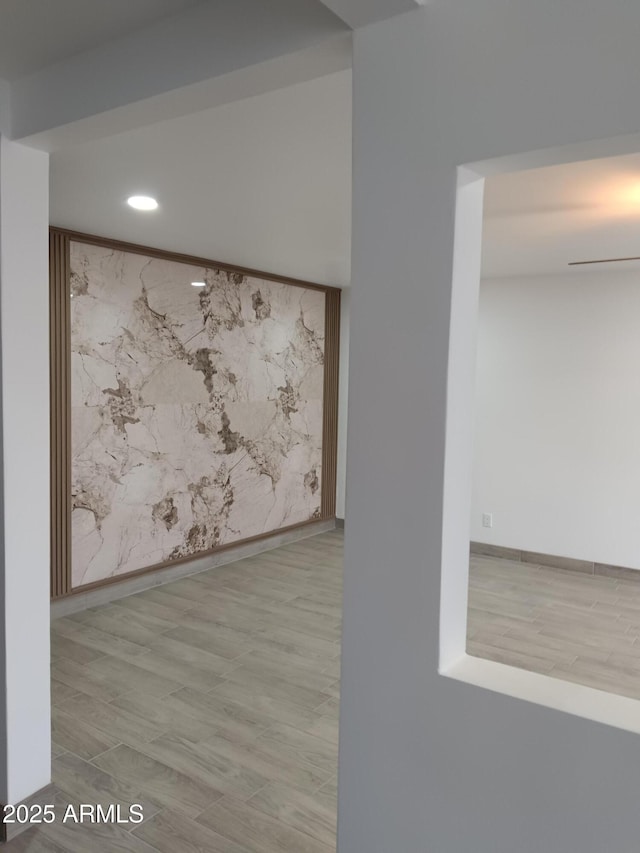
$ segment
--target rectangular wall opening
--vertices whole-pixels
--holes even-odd
[[[441,635],[441,673],[635,731],[640,689],[640,536],[636,522],[640,505],[633,472],[640,470],[638,342],[640,305],[640,246],[637,237],[640,214],[640,155],[628,152],[633,140],[612,141],[606,146],[547,152],[459,169],[449,390],[448,437]],[[469,513],[463,535],[459,524],[465,507]]]

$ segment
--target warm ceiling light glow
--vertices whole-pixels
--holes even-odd
[[[144,211],[151,211],[158,208],[158,203],[154,198],[147,196],[132,196],[127,199],[127,203],[134,209]]]
[[[640,183],[633,183],[625,188],[622,194],[623,195],[623,199],[628,204],[635,207],[640,206]]]
[[[191,282],[192,286],[195,287],[204,287],[206,286],[206,282],[198,281],[194,281],[196,282]]]
[[[637,175],[617,174],[612,176],[598,187],[594,187],[594,209],[600,217],[621,218],[632,217],[636,220],[640,213],[640,181]]]

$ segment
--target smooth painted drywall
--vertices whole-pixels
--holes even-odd
[[[477,541],[640,569],[640,493],[637,486],[640,475],[640,283],[639,274],[582,272],[571,275],[490,279],[481,282],[478,341],[471,538]],[[482,527],[482,512],[493,513],[493,528]]]
[[[10,85],[4,80],[0,78],[0,131],[3,135],[10,136]]]
[[[3,591],[1,616],[4,660],[4,721],[0,715],[0,739],[7,744],[6,764],[0,765],[0,803],[15,803],[50,782],[49,572],[49,353],[48,278],[48,155],[0,138],[0,238],[2,469],[2,531]]]
[[[423,0],[322,0],[323,3],[349,25],[354,28],[363,26],[374,21],[390,17],[410,10],[422,4]]]
[[[591,0],[434,0],[425,9],[359,30],[354,37],[354,158],[353,253],[350,338],[349,449],[347,464],[349,519],[346,532],[339,795],[339,852],[353,853],[634,853],[639,839],[640,741],[635,735],[455,681],[438,674],[441,571],[464,579],[465,562],[452,558],[442,567],[442,552],[464,554],[469,532],[474,371],[465,363],[451,372],[457,395],[456,417],[446,421],[456,170],[460,164],[623,134],[636,134],[640,128],[640,90],[637,84],[637,33],[640,27],[640,6],[630,0],[612,0],[607,5]],[[460,281],[454,340],[475,335],[473,312],[466,313],[479,279],[479,263]],[[456,483],[443,516],[445,453],[448,477]]]

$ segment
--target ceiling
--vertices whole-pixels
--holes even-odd
[[[351,192],[351,72],[345,71],[55,152],[51,160],[51,220],[54,225],[346,287],[350,280]],[[640,153],[493,176],[485,180],[482,277],[640,271],[640,262],[569,267],[569,261],[640,255]],[[125,198],[134,193],[150,193],[158,198],[161,208],[150,216],[127,209]],[[144,6],[149,14],[186,4],[187,0],[136,0],[138,14]],[[18,0],[0,0],[0,9],[18,5]],[[106,5],[115,15],[121,0]],[[72,7],[76,0],[57,0]]]
[[[351,73],[343,72],[56,152],[51,161],[51,217],[53,224],[329,283],[348,285],[350,277]],[[482,277],[640,271],[640,262],[569,267],[569,261],[640,255],[640,153],[494,176],[486,178]],[[0,0],[0,77],[15,78],[196,5],[214,3],[219,0],[109,0],[108,4],[81,0]],[[161,203],[158,213],[145,218],[122,205],[128,194],[144,191],[156,195]]]
[[[568,267],[570,261],[633,256],[640,255],[640,154],[594,160],[490,177],[485,181],[485,215],[483,235],[483,277],[561,274],[569,272],[628,272],[640,269],[640,262]]]
[[[203,1],[199,0],[80,0],[0,0],[0,77],[11,81],[19,77],[34,73],[49,65],[122,36],[131,31],[150,24],[166,16],[178,13]]]
[[[57,226],[217,260],[327,284],[348,285],[350,278],[351,186],[351,71],[341,72],[193,114],[55,152],[51,157],[50,220]],[[127,207],[126,198],[136,193],[156,196],[160,206],[156,212],[144,214]]]
[[[361,27],[374,21],[379,20],[414,9],[418,6],[423,4],[424,0],[322,0],[323,3],[350,26],[354,28]]]
[[[106,44],[152,24],[165,17],[178,14],[197,5],[208,6],[217,12],[236,0],[0,0],[0,78],[11,82],[42,70],[51,65]],[[424,0],[311,0],[311,5],[327,7],[350,27],[359,26],[412,9],[421,4]]]

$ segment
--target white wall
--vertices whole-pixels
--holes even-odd
[[[5,81],[0,78],[0,132],[8,136],[10,132],[10,85]]]
[[[0,615],[4,672],[0,740],[7,746],[6,765],[0,763],[0,803],[14,803],[50,782],[49,573],[49,365],[48,268],[48,155],[1,138],[0,143],[0,236],[2,471],[2,504],[0,515],[3,591]]]
[[[477,541],[640,569],[640,338],[640,277],[637,273],[583,272],[564,276],[483,280],[481,284],[477,366],[474,472],[471,538]],[[493,529],[482,528],[481,513],[493,512]]]
[[[637,735],[439,675],[439,631],[442,576],[461,580],[467,575],[471,478],[471,456],[474,373],[470,346],[470,368],[449,363],[455,201],[458,165],[525,152],[559,147],[631,133],[627,151],[639,150],[640,106],[637,65],[640,6],[633,0],[432,0],[423,9],[356,31],[354,38],[354,143],[353,258],[351,299],[348,488],[345,565],[339,792],[339,852],[348,853],[629,853],[637,849],[639,832],[640,740]],[[475,276],[460,279],[453,337],[474,339],[473,294],[479,282],[479,261]],[[444,461],[455,492],[444,508]],[[447,420],[448,390],[455,390],[457,408]],[[456,549],[460,559],[441,558]]]

